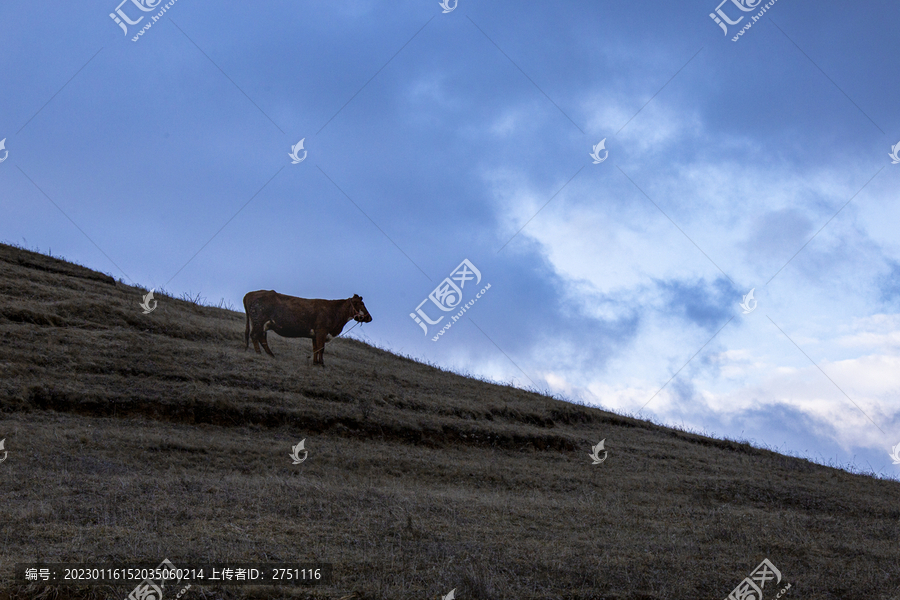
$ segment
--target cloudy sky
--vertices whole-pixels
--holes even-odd
[[[0,5],[0,138],[6,138],[0,166],[0,240],[59,255],[141,286],[240,304],[245,292],[264,288],[302,297],[338,298],[361,294],[375,320],[348,335],[442,366],[681,427],[887,476],[900,475],[888,454],[900,441],[900,250],[898,242],[900,167],[888,156],[900,139],[900,71],[894,61],[900,9],[890,1],[717,0],[520,3],[449,0],[446,13],[438,0],[232,3],[203,0],[92,0],[80,4],[13,1]],[[480,272],[480,281],[451,276],[465,259]]]

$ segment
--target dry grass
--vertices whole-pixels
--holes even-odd
[[[0,432],[10,456],[0,467],[0,598],[124,598],[127,588],[31,588],[11,582],[13,563],[30,561],[153,562],[333,562],[334,584],[319,588],[193,587],[184,598],[439,598],[456,587],[458,600],[495,598],[722,599],[766,556],[793,586],[786,598],[900,599],[898,483],[849,473],[731,441],[719,440],[452,374],[342,338],[327,346],[325,370],[309,367],[310,341],[269,337],[277,359],[243,351],[243,315],[157,294],[158,310],[144,316],[137,305],[145,292],[79,266],[0,244]],[[291,465],[290,448],[304,437],[310,454],[302,465]],[[603,437],[610,457],[593,467],[587,453]]]

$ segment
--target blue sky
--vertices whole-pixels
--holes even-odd
[[[143,286],[239,304],[245,292],[264,288],[302,297],[341,298],[361,294],[375,320],[348,335],[440,365],[671,424],[894,477],[900,473],[888,454],[900,441],[900,250],[897,236],[899,167],[888,155],[900,139],[900,71],[893,65],[900,10],[888,0],[852,3],[776,0],[735,42],[731,39],[767,4],[756,0],[534,3],[460,2],[445,14],[437,0],[392,3],[291,1],[255,4],[178,0],[134,42],[132,38],[167,3],[151,0],[70,4],[4,3],[0,9],[0,136],[9,154],[0,166],[0,240],[42,249]],[[468,312],[433,342],[450,315],[427,298],[467,258],[482,275],[459,290]],[[429,319],[445,318],[425,333],[410,316],[422,302]],[[727,36],[709,15],[718,8],[732,21]],[[108,16],[118,8],[132,21],[127,34]],[[307,158],[295,165],[287,154],[303,138]],[[605,146],[596,165],[588,153],[603,139]],[[755,292],[746,314],[739,304],[752,288]]]

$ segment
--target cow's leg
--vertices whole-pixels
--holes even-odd
[[[255,350],[258,354],[262,354],[261,353],[259,342],[259,336],[260,328],[256,326],[256,322],[251,322],[250,330],[248,334],[249,340],[252,341]]]
[[[266,353],[272,357],[274,357],[274,355],[270,349],[267,343],[267,333],[265,330],[260,337],[260,342],[262,346]]]
[[[326,338],[326,333],[323,331],[318,331],[315,333],[314,344],[314,365],[317,364],[324,367],[324,349]]]

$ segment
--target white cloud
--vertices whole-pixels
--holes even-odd
[[[809,434],[832,439],[843,449],[885,447],[900,417],[900,315],[871,314],[877,305],[872,283],[886,259],[858,216],[860,207],[849,204],[792,262],[771,287],[765,284],[857,190],[860,177],[850,169],[839,174],[813,164],[805,170],[773,160],[746,143],[707,139],[698,119],[657,109],[632,122],[618,145],[633,143],[640,152],[668,153],[674,158],[650,172],[647,167],[628,167],[637,183],[701,249],[740,285],[757,286],[758,313],[741,316],[734,298],[736,319],[657,395],[660,387],[710,338],[709,333],[670,312],[658,282],[712,283],[723,276],[700,251],[623,177],[579,176],[519,233],[518,250],[539,251],[566,286],[560,295],[579,306],[583,315],[606,322],[640,314],[640,326],[635,339],[595,369],[583,369],[584,360],[554,360],[536,375],[553,391],[619,411],[635,412],[653,398],[643,413],[702,429],[725,426],[743,429],[740,419],[757,411],[772,411],[772,420],[796,410],[813,426]],[[493,191],[500,222],[510,224],[498,237],[508,236],[535,214],[565,181],[539,184],[522,171],[493,171],[486,178]],[[588,124],[591,130],[606,130],[624,117],[622,109],[598,109]],[[692,162],[675,166],[680,145],[688,138],[707,150]],[[557,341],[544,356],[571,356],[579,347],[578,340]],[[736,146],[750,151],[739,163],[729,154]],[[617,156],[612,161],[585,169],[615,169]],[[681,393],[692,394],[690,407],[684,406]],[[879,197],[889,190],[873,188],[870,193]],[[828,376],[808,362],[811,357]],[[868,417],[886,432],[884,436]]]

